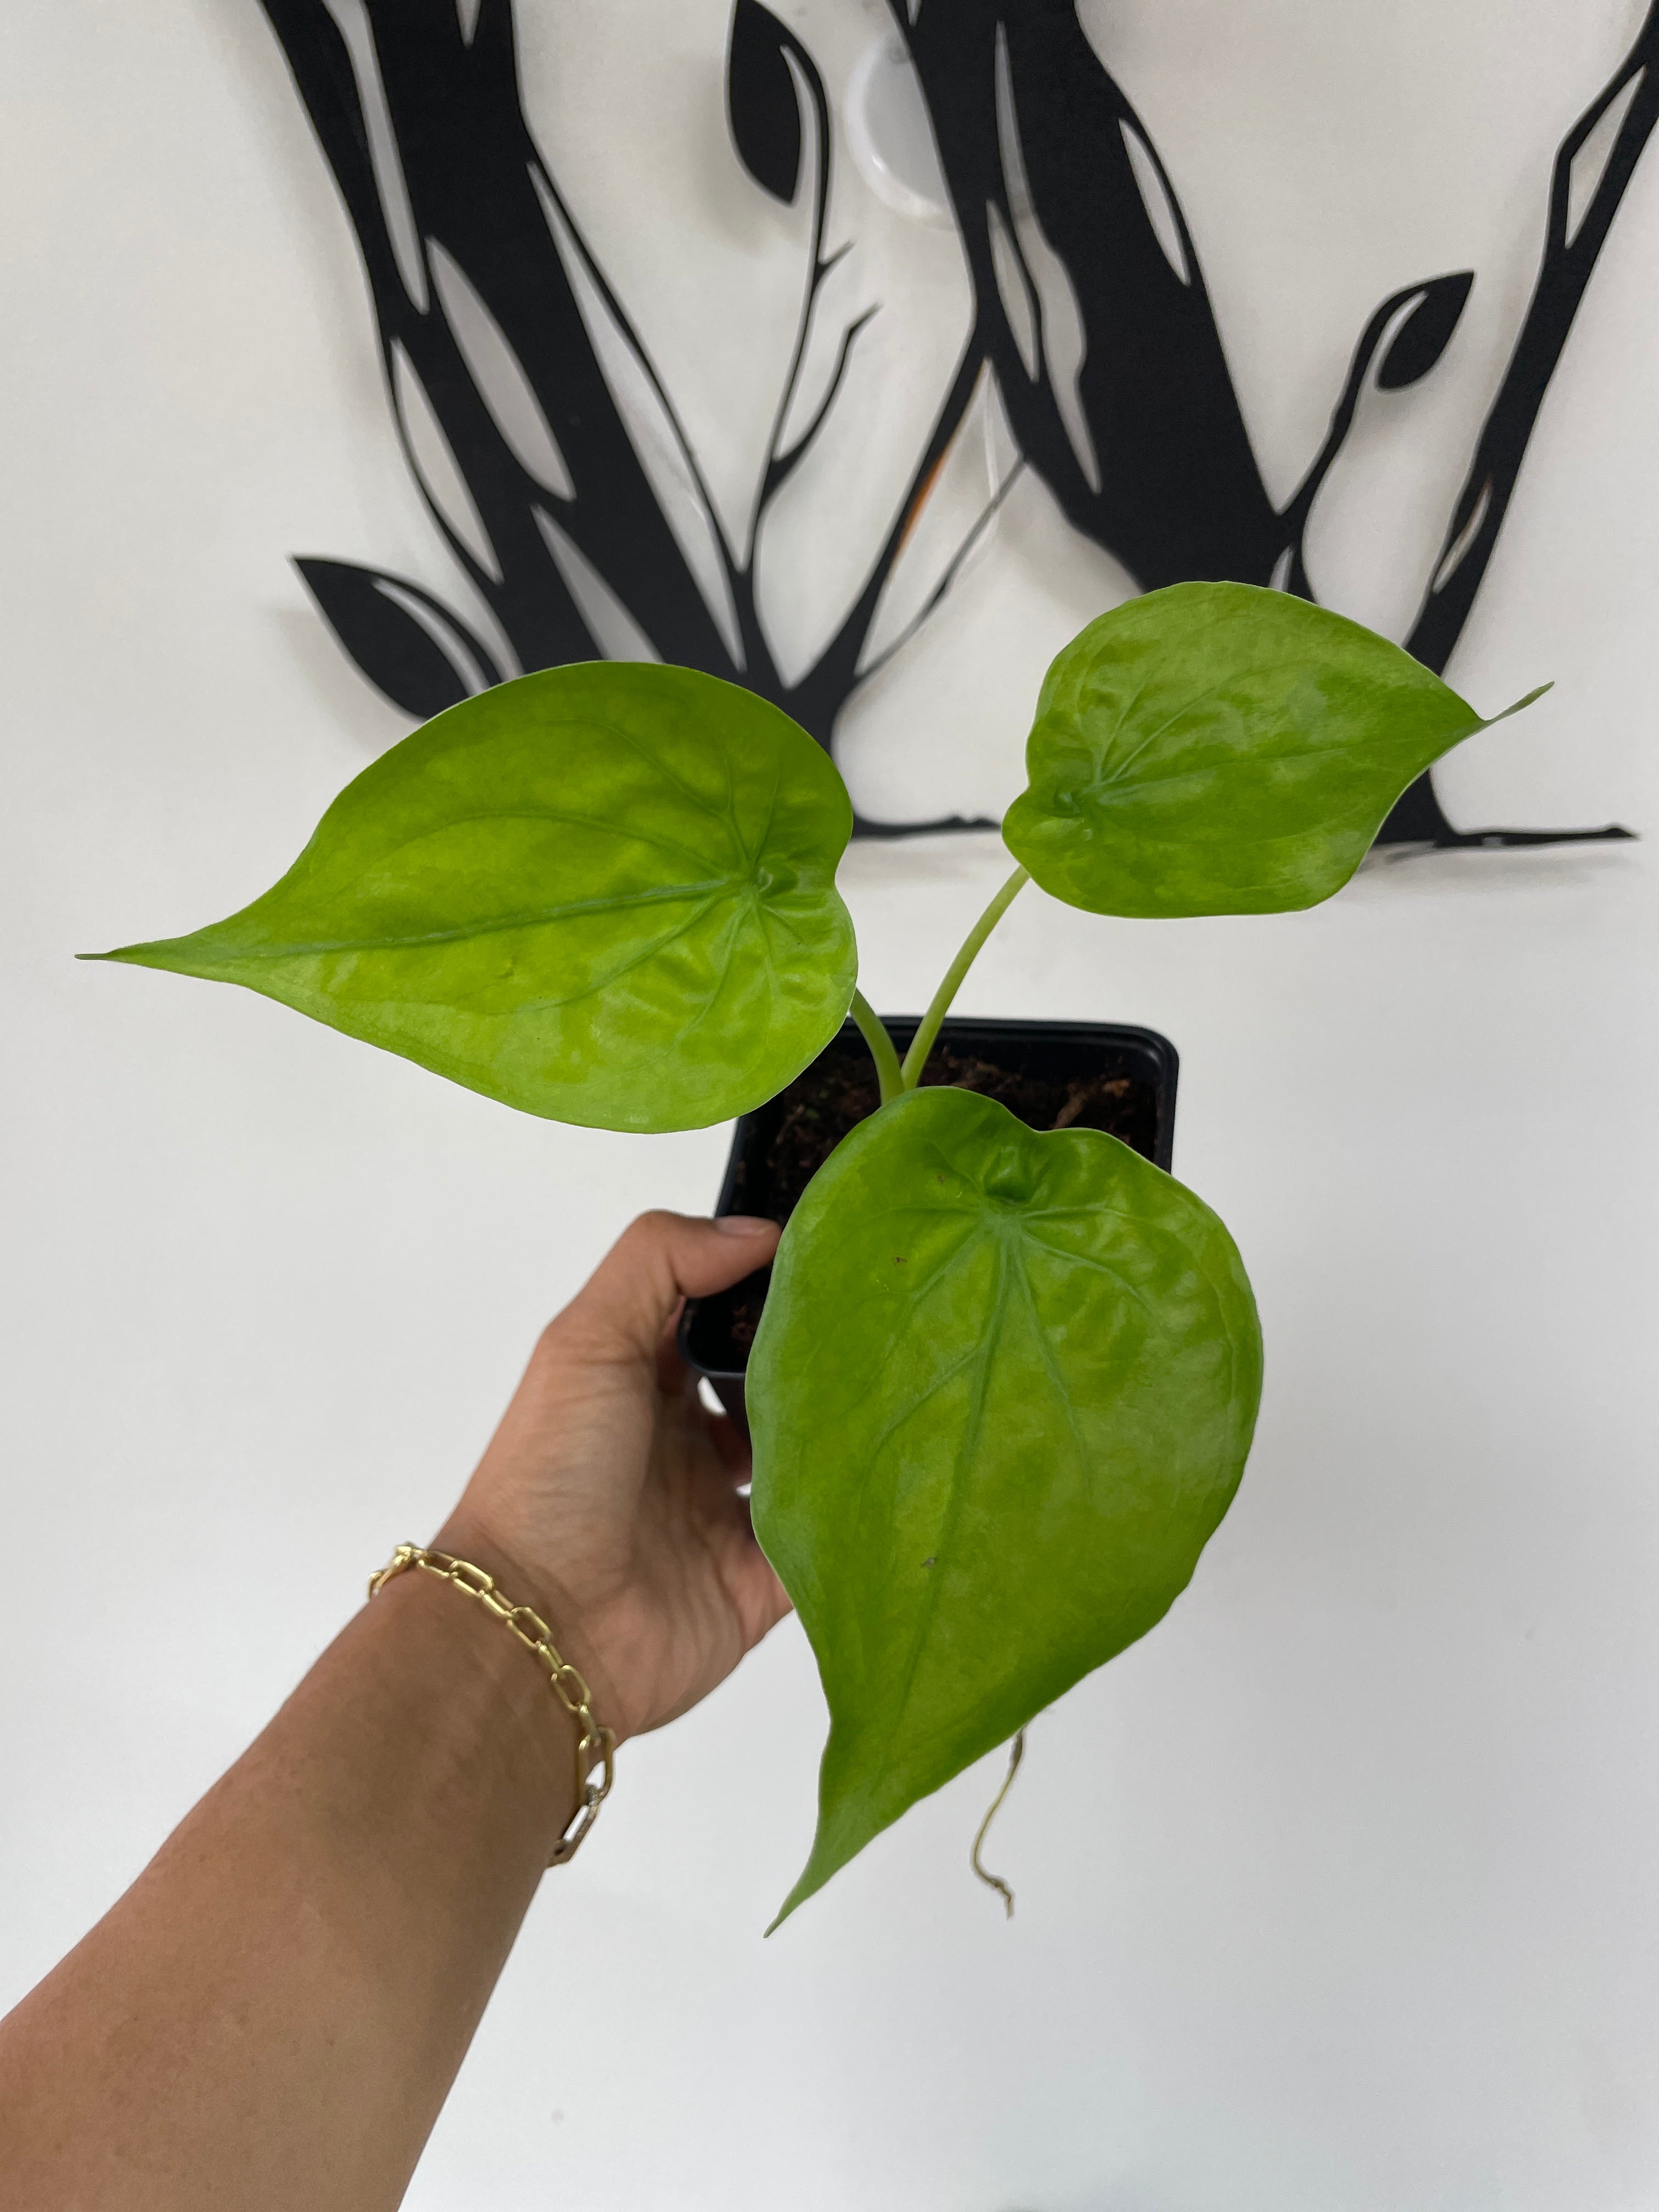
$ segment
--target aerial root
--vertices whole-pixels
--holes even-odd
[[[987,1870],[981,1859],[981,1848],[994,1820],[1007,1796],[1024,1753],[1024,1728],[1020,1729],[1012,1740],[1007,1771],[999,1791],[980,1826],[969,1856],[973,1874],[1003,1898],[1006,1918],[1013,1917],[1015,1901],[1014,1893],[1006,1881]]]

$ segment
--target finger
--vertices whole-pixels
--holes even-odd
[[[734,1483],[742,1483],[751,1479],[753,1468],[751,1443],[728,1416],[703,1409],[704,1428],[728,1478]]]
[[[746,1648],[750,1650],[793,1609],[790,1595],[753,1534],[747,1499],[737,1499],[736,1504],[742,1509],[746,1533],[734,1563],[733,1598],[743,1626]]]
[[[680,1300],[658,1340],[655,1358],[657,1388],[665,1397],[687,1396],[696,1389],[696,1378],[678,1350],[678,1328],[684,1302]]]
[[[562,1333],[580,1333],[596,1354],[653,1363],[659,1342],[683,1297],[707,1296],[732,1285],[772,1260],[781,1231],[775,1222],[734,1215],[713,1221],[659,1211],[642,1215],[626,1231],[554,1326]]]

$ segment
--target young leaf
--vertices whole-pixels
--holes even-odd
[[[1036,1134],[994,1100],[944,1086],[908,1092],[854,1130],[817,1176],[787,1226],[749,1368],[756,1530],[797,1606],[817,1658],[830,1713],[813,1853],[780,1919],[900,1815],[1156,1624],[1184,1587],[1240,1480],[1259,1401],[1262,1353],[1252,1292],[1227,1230],[1194,1194],[1114,1139],[1089,1130]]]
[[[1029,785],[1005,817],[1004,842],[1043,889],[1070,904],[1096,912],[1146,918],[1305,908],[1333,895],[1354,873],[1394,801],[1421,771],[1487,721],[1405,651],[1346,618],[1287,594],[1237,583],[1188,583],[1133,599],[1093,622],[1056,657],[1045,679],[1026,753]],[[1514,714],[1542,694],[1536,690],[1505,712]]]
[[[522,1110],[580,1124],[632,1130],[672,1130],[720,1121],[765,1101],[801,1070],[841,1026],[857,975],[853,928],[833,879],[851,830],[850,801],[825,753],[781,711],[738,688],[689,669],[596,662],[531,674],[450,709],[386,754],[341,793],[288,875],[249,908],[190,937],[128,947],[101,957],[240,983]]]

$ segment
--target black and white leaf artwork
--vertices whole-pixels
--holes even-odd
[[[314,556],[296,558],[295,565],[339,642],[362,674],[394,704],[422,721],[501,681],[505,672],[480,640],[449,610],[416,585],[373,568]]]
[[[1468,271],[1441,276],[1423,286],[1415,303],[1400,324],[1377,368],[1377,386],[1384,391],[1402,391],[1418,383],[1438,364],[1452,338],[1474,284],[1474,272]]]
[[[907,478],[884,488],[890,521],[850,601],[823,623],[810,664],[782,669],[762,623],[755,564],[764,522],[838,403],[874,307],[845,322],[830,371],[808,338],[841,254],[828,228],[842,132],[805,33],[757,0],[734,0],[719,88],[728,137],[745,187],[797,220],[803,245],[797,326],[740,544],[728,538],[672,391],[559,183],[557,149],[538,144],[525,115],[514,0],[411,6],[403,0],[262,0],[348,211],[365,264],[400,435],[435,526],[524,670],[592,657],[661,657],[740,681],[788,711],[827,748],[853,696],[930,621],[1013,483],[1029,471],[1072,525],[1146,590],[1187,579],[1231,579],[1317,596],[1306,556],[1310,518],[1368,392],[1404,408],[1448,356],[1475,280],[1468,270],[1425,278],[1383,301],[1357,341],[1328,433],[1290,499],[1279,504],[1265,484],[1181,193],[1143,118],[1090,43],[1074,9],[1049,0],[888,0],[890,33],[915,76],[973,292],[969,338]],[[1653,0],[1621,64],[1556,152],[1546,245],[1516,344],[1470,456],[1407,648],[1443,673],[1485,579],[1548,386],[1659,111],[1659,0]],[[467,627],[425,594],[370,570],[308,561],[306,577],[345,649],[388,696],[420,714],[506,672]],[[934,490],[988,408],[1005,421],[1018,455],[936,568],[900,624],[878,624],[885,594]],[[1455,830],[1425,776],[1399,802],[1382,840],[1474,846],[1627,834],[1620,830]],[[990,825],[950,817],[857,824],[864,836]]]
[[[792,38],[775,15],[757,0],[736,0],[729,42],[726,73],[727,115],[732,141],[739,157],[755,181],[780,202],[793,204],[800,186],[805,147],[800,100],[791,58]]]

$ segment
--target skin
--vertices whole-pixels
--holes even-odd
[[[246,1753],[201,1801],[106,1917],[0,2025],[0,2167],[9,2212],[374,2212],[398,2204],[575,1799],[574,1728],[532,1656],[485,1610],[428,1575],[406,1572],[359,1612]],[[653,1213],[635,1223],[540,1340],[511,1406],[434,1546],[484,1567],[513,1600],[534,1606],[589,1683],[596,1717],[624,1740],[678,1717],[714,1688],[788,1608],[748,1523],[746,1449],[726,1420],[707,1413],[672,1341],[681,1299],[726,1287],[773,1255],[775,1224]]]

